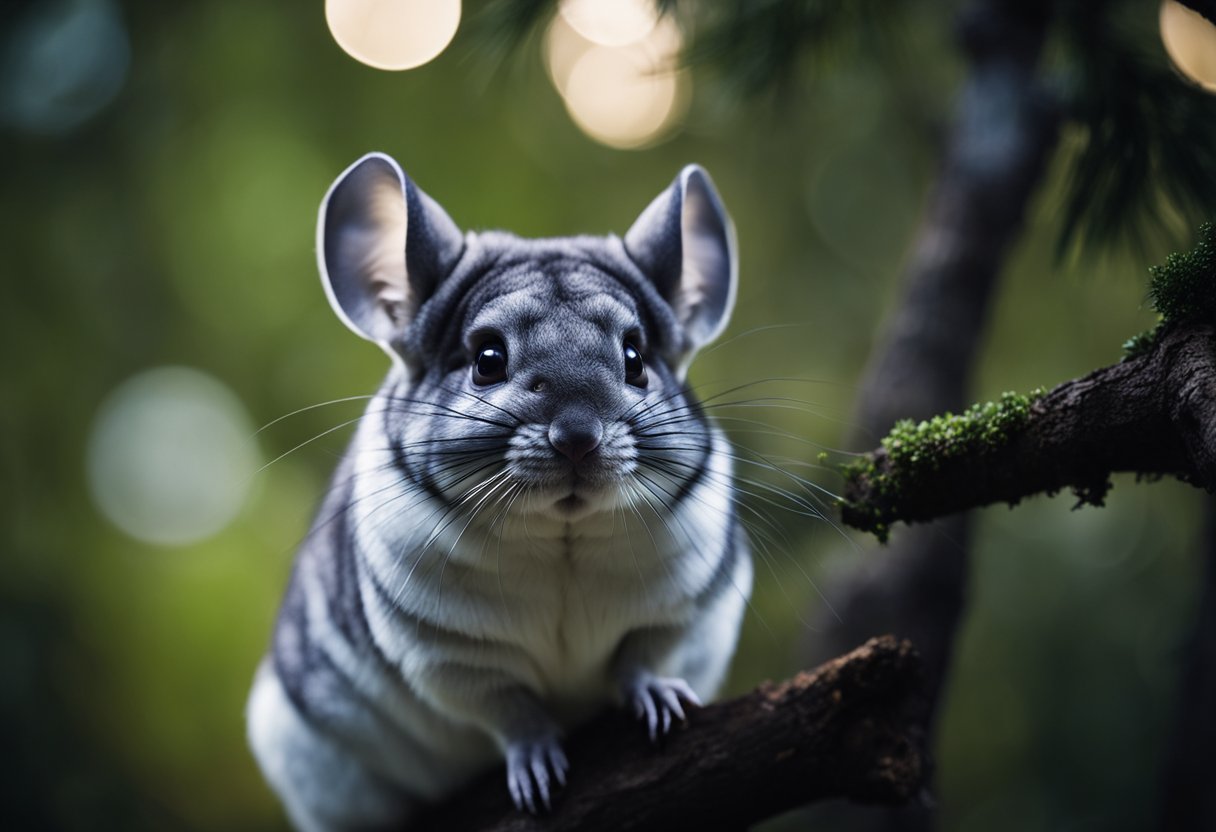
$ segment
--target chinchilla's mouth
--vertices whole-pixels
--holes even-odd
[[[581,515],[593,510],[609,497],[611,485],[597,477],[588,477],[578,473],[572,473],[554,494],[552,505],[557,512],[567,516]]]
[[[581,473],[570,472],[562,477],[532,486],[530,503],[533,509],[565,521],[573,521],[588,515],[612,510],[619,505],[623,496],[616,477],[585,476]]]

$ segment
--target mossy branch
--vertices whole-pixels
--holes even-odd
[[[1101,505],[1114,472],[1132,472],[1146,477],[1173,476],[1211,491],[1216,489],[1216,229],[1210,224],[1201,228],[1199,241],[1191,252],[1171,255],[1164,265],[1151,269],[1150,297],[1162,320],[1158,327],[1128,342],[1125,360],[1045,392],[1039,389],[1028,395],[1006,394],[998,401],[974,406],[961,415],[946,414],[918,424],[899,422],[876,450],[845,467],[844,522],[885,539],[893,522],[919,522],[998,502],[1015,504],[1027,496],[1072,488],[1081,504]]]
[[[1113,472],[1131,472],[1148,477],[1172,476],[1211,491],[1216,489],[1216,325],[1189,323],[1165,328],[1148,352],[1031,397],[1009,396],[959,416],[942,417],[917,426],[899,425],[877,450],[844,468],[846,485],[841,514],[845,523],[885,538],[894,521],[923,522],[960,511],[1001,502],[1013,505],[1028,496],[1071,488],[1081,504],[1102,505]]]

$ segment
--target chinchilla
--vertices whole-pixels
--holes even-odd
[[[747,540],[735,512],[731,457],[725,437],[708,419],[684,380],[695,353],[725,328],[736,296],[737,266],[733,226],[705,170],[691,164],[644,210],[623,238],[587,236],[530,240],[500,231],[465,233],[385,155],[373,152],[342,172],[321,203],[317,236],[318,260],[326,293],[338,317],[355,333],[380,345],[392,359],[391,369],[363,415],[295,564],[267,654],[257,672],[247,711],[249,739],[263,773],[302,831],[401,827],[421,807],[443,798],[503,757],[515,805],[534,811],[547,805],[569,769],[561,744],[565,732],[614,703],[635,711],[653,738],[717,690],[732,655],[753,578]]]

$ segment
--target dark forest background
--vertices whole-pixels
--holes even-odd
[[[1064,24],[1007,17],[1004,4],[904,2],[878,27],[873,16],[834,20],[831,38],[793,40],[794,64],[754,70],[721,45],[695,57],[688,113],[661,141],[637,150],[610,149],[580,132],[544,70],[539,32],[514,42],[486,29],[503,4],[467,3],[460,32],[439,59],[406,73],[377,72],[350,59],[333,43],[319,2],[10,2],[0,14],[0,247],[5,298],[0,304],[0,662],[4,755],[0,812],[7,828],[276,829],[284,824],[244,745],[242,706],[297,545],[361,406],[358,400],[307,410],[255,431],[289,412],[374,389],[387,360],[335,320],[320,288],[313,254],[316,205],[335,175],[366,150],[385,150],[465,228],[506,228],[528,236],[620,232],[687,161],[709,168],[738,227],[741,289],[732,327],[694,366],[691,380],[706,396],[747,384],[720,413],[733,439],[833,493],[842,486],[819,452],[873,447],[884,429],[858,408],[934,209],[961,120],[999,125],[1000,100],[960,98],[984,71],[984,56],[1040,26],[1030,59],[1046,96],[1099,107]],[[1200,492],[1170,480],[1145,487],[1118,478],[1105,508],[1074,511],[1068,495],[979,511],[962,537],[950,525],[915,532],[968,567],[953,578],[965,602],[941,696],[937,739],[939,828],[948,830],[1143,829],[1156,825],[1184,642],[1198,601],[1203,502]],[[1123,341],[1155,323],[1146,301],[1147,267],[1191,241],[1204,201],[1155,200],[1156,156],[1137,200],[1152,221],[1102,222],[1076,207],[1077,177],[1097,134],[1079,105],[1053,123],[1033,179],[989,253],[994,279],[957,383],[970,401],[1057,383],[1119,359]],[[787,675],[826,651],[826,631],[870,631],[866,608],[849,603],[857,575],[882,577],[892,554],[833,520],[810,517],[797,501],[771,494],[760,500],[758,583],[728,691]],[[110,522],[121,497],[194,472],[157,465],[165,446],[209,471],[196,498],[219,518],[204,533],[157,516]],[[1108,3],[1112,26],[1162,81],[1156,100],[1202,95],[1172,74],[1158,35],[1157,3]],[[1187,155],[1186,133],[1176,133],[1156,152]],[[739,53],[773,57],[761,41],[738,37]],[[928,310],[919,325],[930,333],[954,324]],[[1115,131],[1111,148],[1153,138]],[[764,483],[791,491],[794,481],[760,471]],[[1190,183],[1212,204],[1216,179]],[[1108,177],[1136,172],[1106,156]],[[32,51],[49,71],[22,74]],[[988,18],[1003,23],[987,34],[966,28]],[[814,821],[797,815],[772,828],[801,828]],[[1003,156],[999,129],[986,152]],[[1119,198],[1090,183],[1103,205]],[[1167,106],[1139,118],[1173,118]],[[1078,214],[1081,230],[1060,240]]]

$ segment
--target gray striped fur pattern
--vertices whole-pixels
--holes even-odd
[[[267,656],[258,669],[247,709],[249,740],[265,776],[299,830],[400,829],[419,807],[441,798],[505,757],[510,794],[521,809],[541,811],[564,781],[568,765],[560,743],[565,732],[613,703],[632,709],[653,738],[718,689],[734,650],[753,575],[747,542],[735,515],[731,453],[684,383],[695,352],[725,328],[736,292],[736,259],[732,225],[706,172],[689,165],[623,236],[525,240],[503,232],[465,233],[384,154],[368,154],[339,176],[321,206],[317,251],[324,285],[337,315],[356,333],[383,346],[393,366],[366,410],[295,564]]]

